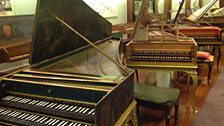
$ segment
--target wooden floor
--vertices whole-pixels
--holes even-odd
[[[180,103],[178,118],[178,122],[177,126],[192,126],[192,123],[197,113],[195,115],[191,110],[191,109],[190,93],[187,92],[187,88],[186,84],[187,80],[187,75],[183,74],[179,79],[175,77],[174,76],[174,81],[171,85],[171,86],[179,88],[181,92]],[[199,84],[196,93],[196,109],[200,112],[200,108],[203,104],[206,98],[206,97],[210,90],[216,82],[218,75],[216,62],[217,62],[215,59],[215,63],[213,66],[212,73],[209,86],[207,83],[207,74],[208,70],[207,65],[204,64],[199,66],[198,71]],[[139,126],[165,126],[165,121],[162,117],[163,114],[159,111],[152,110],[145,108],[141,107],[140,109]],[[224,64],[224,57],[224,52],[222,52],[221,58],[219,66],[219,70]],[[173,110],[171,114],[172,115],[171,119],[170,126],[174,126],[174,119],[173,112],[174,114]],[[144,72],[142,72],[143,74],[139,76],[144,78]],[[224,46],[222,46],[222,51],[224,48]],[[141,72],[138,73],[141,74]]]

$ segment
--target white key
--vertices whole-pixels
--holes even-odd
[[[72,126],[74,123],[73,122],[68,125],[68,126]]]
[[[94,111],[94,109],[92,109],[89,113],[88,111],[88,115],[92,114]]]
[[[76,123],[72,126],[75,126],[79,123]]]
[[[54,125],[60,121],[60,120],[57,119],[52,125],[54,126]]]
[[[50,125],[56,121],[58,119],[54,119],[50,122],[49,123],[48,125]]]
[[[42,107],[47,106],[45,105],[49,104],[49,102],[45,102],[43,105],[42,103]]]
[[[39,106],[43,106],[44,103],[45,105],[45,101],[42,101],[41,105],[40,103]]]
[[[4,111],[6,109],[0,108],[0,112]]]
[[[18,102],[23,103],[24,103],[25,100],[26,102],[26,98],[24,98]]]
[[[79,112],[80,113],[82,113],[82,110],[83,112],[86,108],[83,107]]]
[[[42,123],[49,118],[45,117],[44,119],[39,122]]]
[[[14,101],[12,102],[16,101],[15,102],[19,100],[20,98],[19,97],[15,97],[15,98],[10,101]]]
[[[39,101],[40,100],[35,100],[32,105],[36,105]]]
[[[18,111],[13,111],[13,113],[12,111],[10,115],[8,113],[8,117],[9,116],[13,117],[17,112]]]
[[[31,122],[33,119],[34,118],[38,115],[33,115],[34,116],[29,119]]]
[[[13,117],[15,118],[17,116],[21,114],[21,112],[17,112]]]
[[[72,111],[76,109],[78,107],[76,106],[75,106],[71,109],[69,110]]]
[[[58,109],[60,109],[64,107],[65,105],[66,104],[62,104]]]
[[[70,107],[65,110],[68,111],[75,106],[70,106]]]
[[[23,119],[29,115],[30,114],[26,114],[22,117],[20,118]]]
[[[55,103],[51,106],[49,107],[52,108],[58,105],[59,104]]]
[[[12,112],[7,114],[7,116],[9,116],[13,115],[16,111],[12,111]]]
[[[42,104],[43,101],[40,101],[35,105],[38,106],[41,104]]]
[[[63,124],[61,125],[64,126],[68,123],[67,121]]]
[[[24,101],[25,104],[31,101],[31,99],[26,99],[26,101]]]
[[[40,116],[37,115],[36,117],[31,120],[32,122],[39,118]]]
[[[59,104],[59,105],[54,108],[56,109],[60,108],[60,107],[64,104]]]
[[[14,96],[11,96],[8,100],[11,100],[17,97]]]
[[[44,103],[45,105],[45,101],[42,101],[41,105],[40,103],[39,106],[43,106]]]
[[[35,119],[36,115],[32,115],[31,119],[30,117],[29,120],[30,122],[34,117]]]
[[[90,108],[85,108],[87,109],[82,112],[84,115],[89,109]]]
[[[66,105],[62,108],[60,109],[62,110],[66,109],[66,108],[70,105]]]
[[[47,107],[47,108],[54,104],[55,103],[51,103],[45,107]]]
[[[22,102],[26,99],[23,98],[17,102],[22,103],[24,103]]]
[[[27,113],[24,113],[19,116],[16,118],[20,118],[26,114]]]
[[[60,126],[66,121],[61,121],[63,122],[61,122],[56,126]]]
[[[6,115],[12,111],[13,110],[9,110],[5,111],[6,112],[2,115]]]
[[[11,100],[16,97],[13,96],[7,96],[2,99],[4,100],[8,100],[6,101]]]
[[[6,111],[8,110],[4,109],[0,114],[2,114],[2,116],[5,112]]]
[[[42,117],[36,121],[37,123],[41,121],[41,120],[45,118],[46,117]]]
[[[24,98],[19,97],[18,98],[15,102],[18,102]]]
[[[34,100],[29,103],[28,104],[32,105],[37,101],[35,100]]]
[[[25,118],[25,120],[29,120],[33,115],[29,115],[29,116]]]
[[[48,124],[49,122],[53,120],[52,118],[50,119],[43,124]]]

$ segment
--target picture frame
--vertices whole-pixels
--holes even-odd
[[[0,0],[0,15],[13,15],[14,14],[13,1],[14,0]]]
[[[9,41],[13,40],[24,39],[32,38],[33,30],[34,18],[36,17],[33,15],[14,15],[10,16],[0,16],[0,42],[5,41]]]

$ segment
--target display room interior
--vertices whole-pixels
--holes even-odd
[[[224,0],[218,0],[100,0],[0,0],[0,125],[13,126],[43,126],[47,125],[58,126],[175,126],[220,126],[224,125],[222,114],[224,110],[223,95],[224,88],[223,83],[224,65],[223,56],[223,43]]]

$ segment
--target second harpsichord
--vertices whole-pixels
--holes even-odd
[[[181,37],[179,36],[179,32],[177,26],[173,25],[165,25],[159,24],[161,25],[153,25],[146,27],[148,28],[139,29],[133,40],[126,45],[126,51],[127,49],[126,56],[127,54],[126,60],[127,66],[131,67],[135,66],[140,67],[168,67],[185,68],[189,67],[196,68],[197,66],[197,60],[196,55],[197,49],[197,45],[193,39],[185,37]]]

